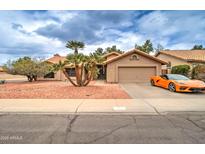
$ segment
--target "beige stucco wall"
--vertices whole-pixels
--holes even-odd
[[[60,81],[66,81],[66,78],[62,71],[59,70],[59,71],[54,74],[54,78],[47,78],[41,77],[38,79],[43,80],[60,80],[58,81],[62,80]]]
[[[56,77],[53,79],[58,80],[65,81],[66,79],[65,75],[64,74],[60,69],[58,72],[56,72],[54,76]]]
[[[139,60],[130,60],[131,55],[129,55],[125,57],[111,63],[107,64],[107,69],[106,78],[107,82],[114,82],[112,83],[118,82],[118,68],[121,67],[152,67],[156,67],[156,75],[160,75],[161,73],[161,63],[158,62],[146,57],[139,55],[138,54]]]
[[[189,65],[190,65],[191,68],[192,66],[192,64],[187,62],[184,60],[180,59],[170,56],[164,54],[160,54],[156,57],[166,62],[171,62],[171,67],[178,65],[186,65],[184,64]]]

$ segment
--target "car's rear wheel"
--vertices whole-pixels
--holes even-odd
[[[151,85],[154,86],[155,86],[155,83],[153,79],[151,80],[150,81]]]
[[[176,92],[176,88],[175,84],[171,82],[172,83],[169,83],[168,87],[169,91],[174,92]]]

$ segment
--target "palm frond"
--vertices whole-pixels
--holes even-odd
[[[72,49],[72,50],[79,49],[83,49],[85,45],[84,44],[84,43],[79,41],[71,40],[72,41],[68,41],[66,45],[66,47]]]

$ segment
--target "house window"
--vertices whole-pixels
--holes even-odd
[[[72,77],[73,76],[75,76],[75,68],[66,68],[66,73],[67,71],[68,75]]]
[[[51,72],[47,74],[43,77],[46,78],[54,78],[54,72]]]
[[[131,60],[139,60],[139,58],[137,54],[133,54],[130,59]]]

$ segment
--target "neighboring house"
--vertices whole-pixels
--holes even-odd
[[[63,81],[67,79],[66,78],[62,71],[58,70],[60,71],[53,73],[55,72],[51,72],[43,77],[46,79],[61,80]],[[59,54],[55,54],[54,56],[46,60],[46,62],[52,65],[54,64],[58,64],[61,60],[63,63],[66,59],[66,57],[64,56],[60,56]]]
[[[66,59],[66,57],[65,56],[61,56],[58,54],[54,54],[54,56],[46,60],[46,62],[53,64],[56,64],[60,62],[58,61],[60,61],[64,62]]]
[[[191,66],[189,67],[193,67],[196,64],[205,64],[205,50],[163,50],[165,51],[161,51],[155,55],[158,58],[169,63],[170,67],[172,67],[178,65],[183,65],[185,64]]]
[[[104,79],[108,82],[112,83],[125,82],[147,82],[149,81],[151,76],[156,75],[160,75],[162,72],[162,66],[167,64],[166,62],[155,57],[138,50],[134,49],[134,50],[120,54],[116,52],[112,52],[104,55],[102,56],[106,59],[105,60],[102,64],[98,64],[99,72],[98,79]],[[52,64],[58,63],[60,60],[64,62],[65,58],[57,54],[51,58],[47,60],[46,61]],[[59,72],[53,74],[53,78],[57,80],[66,80],[65,76],[64,75],[61,71],[57,71]],[[69,74],[69,76],[72,69],[69,65],[66,69]]]

